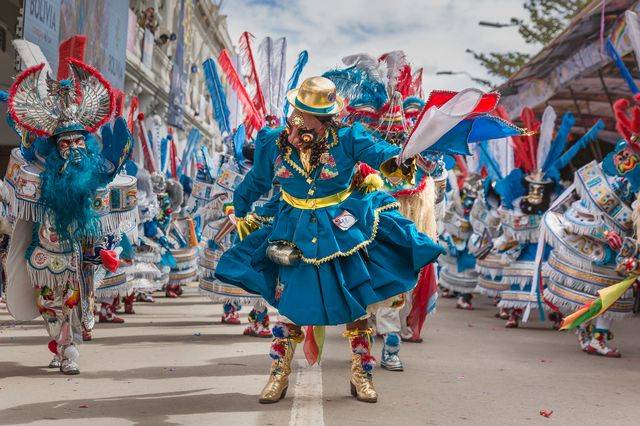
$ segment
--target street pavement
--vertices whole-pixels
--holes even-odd
[[[190,287],[183,298],[174,301],[159,296],[156,304],[135,304],[137,315],[125,316],[126,325],[96,325],[94,340],[81,346],[81,375],[69,377],[45,368],[51,358],[46,346],[48,340],[40,321],[16,324],[0,306],[0,425],[28,424],[67,425],[288,425],[505,425],[536,424],[585,425],[637,425],[640,418],[638,392],[640,381],[640,317],[616,324],[614,342],[624,354],[622,359],[606,359],[579,353],[574,333],[551,331],[549,322],[532,321],[520,329],[504,329],[503,322],[492,317],[495,310],[487,298],[477,297],[475,312],[456,310],[454,299],[440,299],[437,313],[426,321],[423,344],[403,344],[401,352],[405,365],[404,373],[376,369],[375,383],[380,396],[378,404],[359,403],[349,395],[349,350],[340,326],[328,329],[322,366],[306,367],[299,350],[287,397],[278,404],[259,405],[256,396],[265,382],[269,366],[269,340],[242,336],[243,326],[220,325],[221,305],[214,305]],[[379,358],[380,341],[374,342],[375,354]],[[242,317],[244,322],[250,308],[243,308]]]

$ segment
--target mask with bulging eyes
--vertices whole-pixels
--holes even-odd
[[[314,143],[318,141],[320,134],[318,129],[313,127],[306,125],[304,117],[294,112],[287,121],[287,125],[286,130],[289,135],[294,135],[294,137],[289,139],[292,144],[298,148],[306,149],[311,147]],[[314,123],[308,123],[312,125]]]
[[[68,132],[70,133],[65,133],[59,136],[57,142],[57,148],[60,155],[64,160],[68,160],[75,164],[79,164],[86,150],[86,143],[85,136],[79,132]]]

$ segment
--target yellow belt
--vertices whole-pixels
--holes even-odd
[[[324,197],[303,199],[295,197],[283,190],[281,190],[281,199],[293,207],[300,209],[318,209],[336,205],[346,200],[352,193],[354,189],[351,186],[346,189],[335,194]]]

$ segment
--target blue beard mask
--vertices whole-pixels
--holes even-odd
[[[96,236],[100,235],[100,223],[99,218],[93,207],[97,190],[108,183],[108,175],[99,154],[95,153],[90,150],[74,148],[70,152],[66,160],[61,157],[57,149],[53,149],[46,157],[45,170],[41,173],[42,193],[40,200],[45,205],[52,217],[52,222],[61,241],[69,243],[78,238]]]

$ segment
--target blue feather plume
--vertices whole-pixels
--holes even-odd
[[[598,120],[594,126],[584,135],[569,149],[556,161],[555,165],[558,170],[564,168],[579,151],[584,148],[589,144],[597,140],[598,134],[605,128],[605,124],[602,120]]]
[[[208,149],[205,145],[201,145],[201,153],[204,166],[204,172],[208,179],[212,182],[214,179],[214,173],[216,173],[216,170],[214,170],[214,166],[212,158],[208,151]]]
[[[187,140],[187,143],[183,152],[182,159],[178,171],[178,176],[182,175],[186,173],[186,169],[188,165],[193,157],[197,149],[200,140],[202,136],[201,132],[194,126],[189,133]]]
[[[244,164],[244,158],[242,153],[242,149],[246,138],[246,133],[245,128],[243,123],[237,129],[233,137],[233,142],[234,156],[237,163],[241,165]]]
[[[606,45],[606,49],[608,54],[614,62],[624,80],[625,80],[629,88],[634,95],[640,91],[635,83],[631,74],[622,60],[619,54],[610,39],[607,39]]]
[[[204,73],[208,90],[210,95],[215,117],[218,124],[219,128],[222,133],[231,133],[230,120],[230,112],[227,103],[225,92],[223,87],[215,64],[213,60],[210,58],[203,62]]]
[[[561,156],[555,161],[545,175],[556,181],[558,181],[560,177],[560,171],[569,164],[571,160],[579,151],[583,149],[589,144],[597,140],[598,135],[605,127],[603,120],[598,120],[598,122],[570,148]]]
[[[167,161],[168,153],[169,142],[172,138],[171,134],[161,140],[160,151],[160,163],[159,168],[161,169],[157,172],[161,172],[165,169],[165,165]]]
[[[377,109],[381,108],[388,99],[386,88],[383,83],[374,79],[364,70],[352,66],[347,68],[330,70],[324,73],[323,77],[330,79],[336,86],[338,93],[342,96],[349,99],[351,105],[360,104],[370,105]]]
[[[288,81],[287,89],[285,94],[291,90],[297,87],[300,76],[302,72],[308,61],[308,52],[304,49],[298,56],[297,62],[293,69],[292,75]],[[285,120],[288,114],[289,104],[285,99],[283,112]]]
[[[561,124],[557,131],[556,135],[551,144],[550,150],[544,163],[542,166],[541,170],[545,172],[551,167],[554,162],[561,156],[565,149],[569,134],[575,123],[574,115],[570,112],[567,112],[563,115]]]

